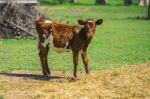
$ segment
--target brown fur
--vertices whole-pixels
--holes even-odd
[[[87,21],[79,20],[78,21],[78,22],[80,25],[71,26],[58,23],[55,22],[45,23],[45,19],[41,19],[37,21],[36,26],[39,37],[39,45],[38,47],[40,51],[39,54],[44,75],[50,75],[50,71],[48,67],[47,55],[48,55],[49,48],[49,44],[46,45],[46,47],[44,47],[40,44],[43,43],[46,38],[48,38],[51,33],[52,33],[53,37],[53,42],[55,47],[59,48],[63,48],[65,47],[67,42],[69,42],[68,46],[67,44],[67,49],[71,49],[73,53],[74,72],[74,77],[76,80],[77,76],[77,70],[78,60],[78,56],[81,50],[81,54],[82,58],[85,68],[86,73],[89,74],[88,63],[87,53],[87,49],[94,35],[96,29],[96,25],[102,24],[103,20],[101,19],[95,21],[91,19],[85,20]],[[45,38],[44,36],[43,38],[43,34],[47,37]]]

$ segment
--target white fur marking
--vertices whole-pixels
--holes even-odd
[[[44,39],[46,39],[46,35],[44,33],[43,35]]]
[[[67,47],[69,43],[70,42],[67,42],[65,47],[63,48],[67,48]]]
[[[51,23],[53,22],[49,20],[45,20],[44,24],[45,23]]]
[[[43,34],[43,36],[45,39],[43,43],[40,44],[44,47],[46,47],[48,45],[50,49],[55,50],[57,52],[66,52],[71,50],[69,49],[67,49],[67,47],[69,43],[70,42],[67,42],[64,48],[58,48],[54,46],[53,37],[52,32],[46,40],[46,35]]]
[[[51,32],[54,30],[51,28],[50,31]]]
[[[88,20],[90,21],[87,22],[92,23],[93,21]]]
[[[43,34],[44,39],[45,39],[43,43],[40,44],[44,47],[46,47],[50,41],[52,33],[51,34],[46,40],[46,36],[47,35]]]
[[[75,32],[78,33],[79,33],[79,32],[78,28]]]
[[[55,45],[51,45],[54,47],[51,47],[51,49],[57,52],[61,53],[70,51],[70,49],[67,49],[67,47],[69,43],[70,42],[67,42],[65,47],[63,48],[58,48],[53,46]]]
[[[54,48],[53,37],[52,32],[49,37],[50,37],[49,40],[49,46],[50,48]]]
[[[70,42],[67,42],[64,48],[55,48],[55,51],[59,52],[63,53],[61,52],[67,52],[71,50],[69,49],[67,49],[67,47],[69,43]]]

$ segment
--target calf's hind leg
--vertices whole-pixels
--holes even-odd
[[[49,47],[47,47],[46,50],[45,63],[46,70],[48,75],[51,76],[51,73],[48,66],[48,57]]]
[[[41,46],[40,48],[39,55],[41,63],[43,75],[45,76],[49,76],[50,72],[48,66],[47,58],[48,52],[48,48]]]

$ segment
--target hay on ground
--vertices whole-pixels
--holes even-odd
[[[53,75],[51,80],[44,80],[42,77],[41,72],[33,71],[13,71],[12,73],[8,74],[1,74],[0,77],[0,96],[2,96],[7,99],[60,99],[150,99],[150,66],[149,64],[146,64],[142,65],[129,68],[123,68],[111,70],[97,71],[93,71],[90,76],[86,76],[83,72],[79,74],[80,80],[75,82],[71,80],[72,74],[71,74],[67,72],[65,73],[57,71],[52,71]]]

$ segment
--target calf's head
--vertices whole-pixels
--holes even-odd
[[[83,20],[78,20],[78,23],[81,25],[83,25],[83,28],[81,30],[83,36],[87,39],[92,38],[94,34],[96,29],[96,25],[99,25],[103,23],[103,19],[99,19],[95,21],[96,20],[90,19],[89,19],[85,21]]]

